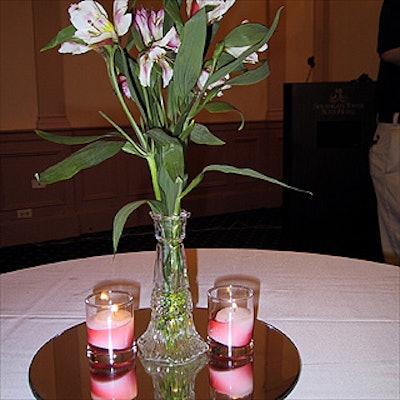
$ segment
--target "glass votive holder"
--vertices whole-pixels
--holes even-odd
[[[210,356],[215,358],[237,360],[245,360],[252,357],[254,345],[253,337],[254,323],[254,291],[247,287],[236,285],[217,286],[208,291],[208,314],[207,339],[209,346]]]
[[[127,292],[118,290],[110,290],[96,293],[90,295],[85,299],[87,338],[87,356],[92,367],[110,369],[121,368],[128,365],[133,362],[136,351],[136,345],[134,337],[134,317],[133,296]]]
[[[210,363],[208,367],[211,399],[216,400],[229,400],[233,399],[237,400],[252,399],[254,382],[253,375],[253,363],[251,361],[239,366],[232,365],[229,361],[224,365],[221,363],[216,364]]]
[[[91,398],[98,400],[107,400],[111,399],[116,400],[130,400],[135,399],[138,395],[138,389],[136,373],[134,365],[132,365],[128,368],[107,370],[95,369],[97,370],[90,369],[90,378]]]

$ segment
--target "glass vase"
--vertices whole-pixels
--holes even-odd
[[[185,237],[186,223],[190,213],[183,210],[180,215],[166,216],[151,212],[150,214],[153,220],[157,242],[156,249],[156,257],[154,269],[153,288],[151,298],[151,316],[149,324],[146,330],[137,341],[141,359],[171,365],[178,365],[188,363],[207,351],[208,347],[206,343],[200,336],[195,327],[193,317],[193,303],[189,285],[187,266],[183,241]]]

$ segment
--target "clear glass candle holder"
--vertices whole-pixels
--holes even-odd
[[[208,315],[207,338],[210,354],[214,359],[231,360],[235,365],[239,365],[241,361],[245,362],[252,357],[254,345],[253,335],[254,327],[254,291],[247,287],[236,285],[217,286],[208,291]]]
[[[118,290],[110,290],[108,291],[103,291],[89,295],[85,300],[87,337],[87,356],[92,367],[110,369],[121,368],[132,363],[136,353],[136,346],[134,336],[134,317],[133,296],[127,292]]]

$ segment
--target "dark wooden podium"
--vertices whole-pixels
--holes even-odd
[[[368,151],[376,127],[375,96],[375,82],[329,82],[325,83],[289,83],[284,85],[284,181],[299,187],[313,191],[313,198],[289,191],[284,191],[285,229],[293,246],[297,246],[299,250],[319,252],[373,259],[379,258],[379,238],[376,213],[376,201],[369,173]]]

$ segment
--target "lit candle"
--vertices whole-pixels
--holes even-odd
[[[227,395],[231,398],[236,399],[245,397],[249,395],[253,392],[253,372],[251,363],[248,363],[240,367],[229,369],[219,369],[209,366],[209,372],[210,386],[216,391],[221,394]]]
[[[130,369],[128,372],[122,375],[112,376],[114,375],[108,376],[98,375],[92,372],[90,377],[91,389],[91,396],[92,400],[107,400],[111,399],[118,400],[130,400],[137,397],[138,393],[137,381],[135,371],[134,369]]]
[[[234,303],[232,307],[225,307],[218,311],[213,319],[209,320],[208,329],[208,336],[217,342],[230,347],[239,347],[247,345],[251,341],[254,322],[254,315],[252,311],[247,308],[237,306]]]
[[[102,310],[91,316],[87,322],[88,343],[93,346],[100,348],[117,350],[122,349],[126,349],[132,346],[134,331],[134,324],[133,317],[129,311],[117,308],[115,309],[111,308],[111,310]]]

